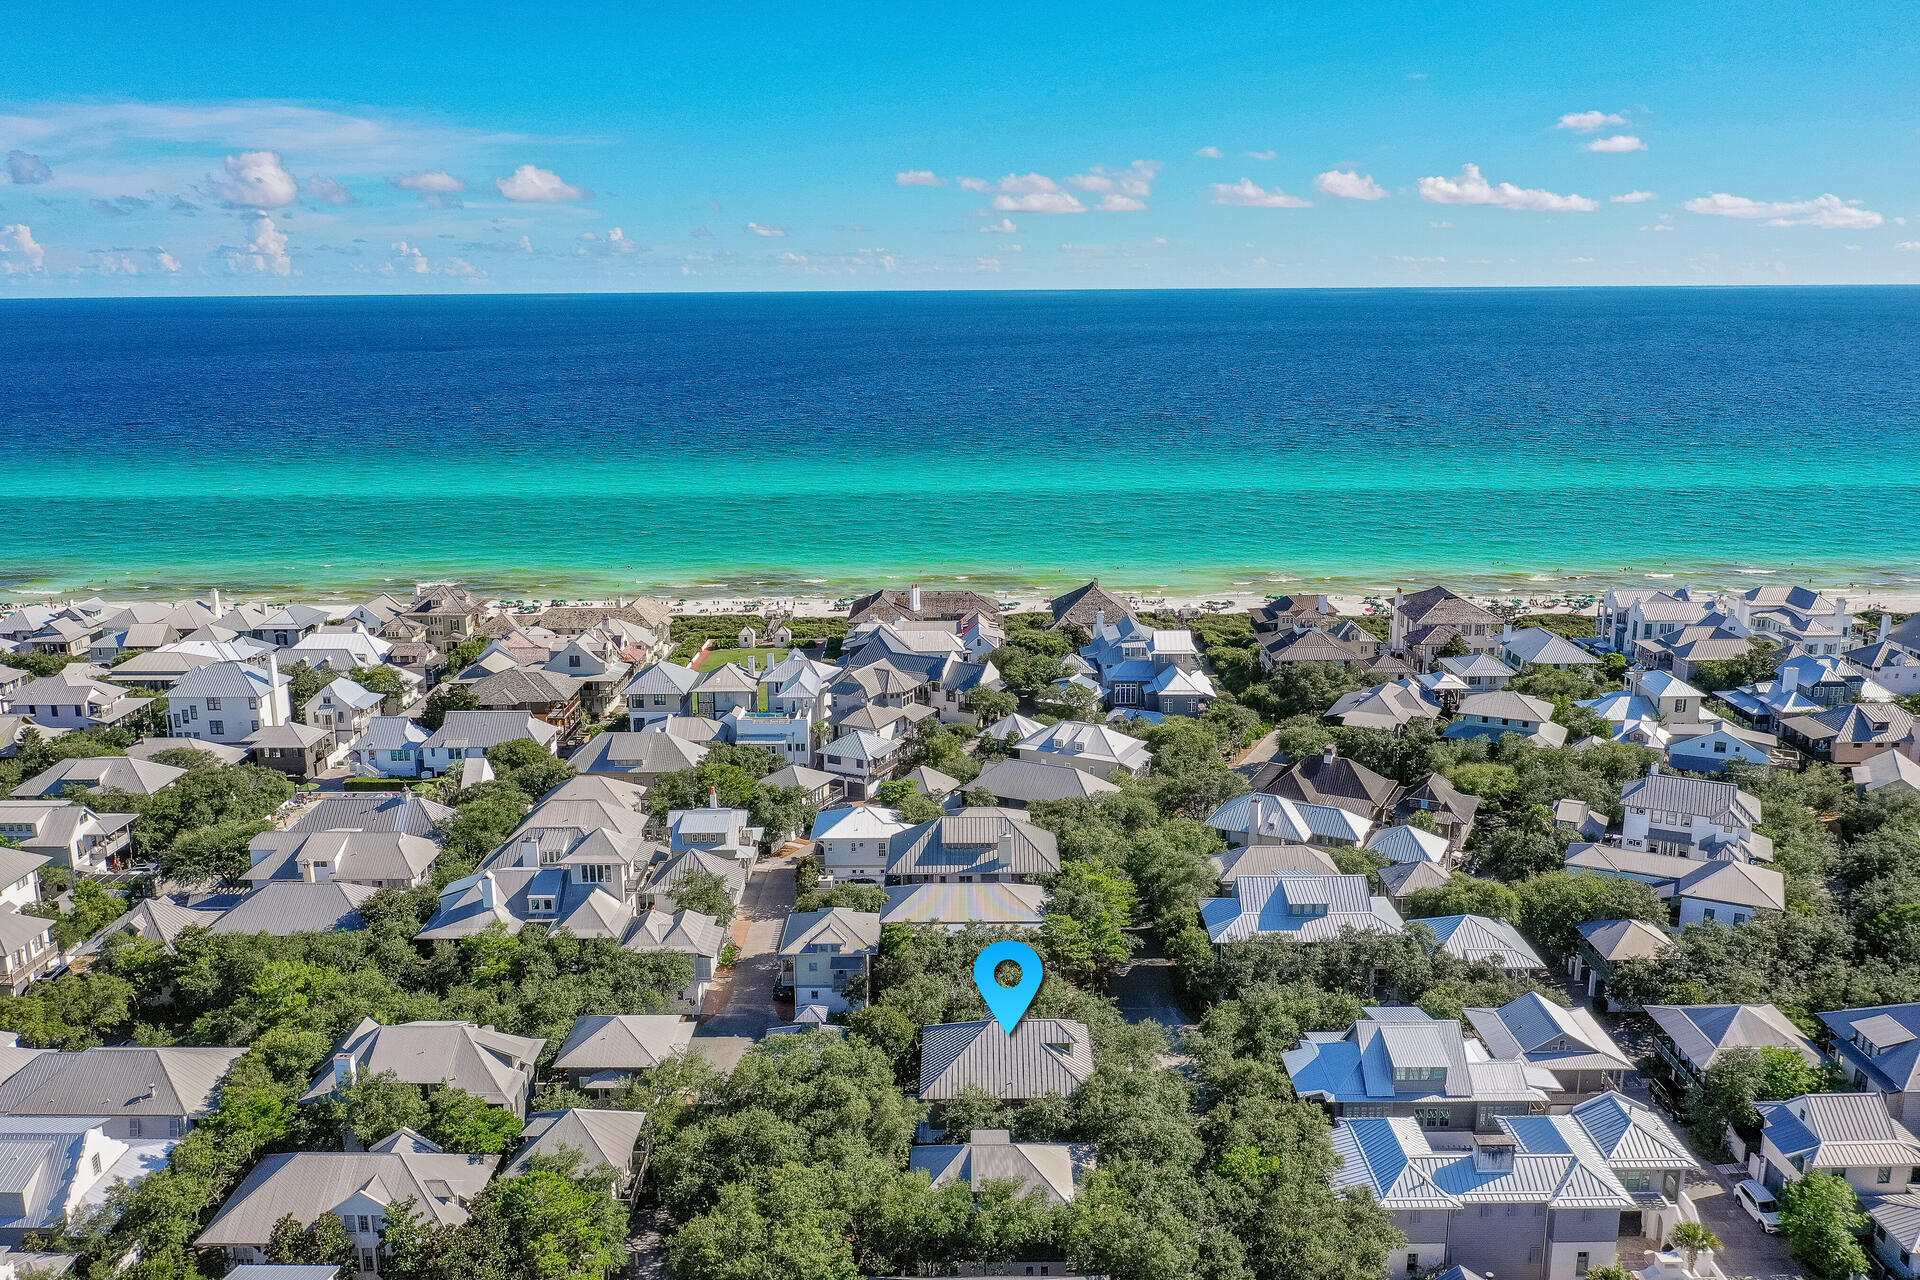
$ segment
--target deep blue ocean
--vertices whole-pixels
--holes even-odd
[[[1431,581],[1573,590],[1609,581],[1804,581],[1902,584],[1920,579],[1920,288],[1851,288],[942,293],[0,301],[0,445],[9,461],[0,597],[59,587],[343,591],[451,576],[506,593],[787,591],[844,594],[895,580],[965,578],[1011,592],[1096,575],[1117,586],[1187,590]]]

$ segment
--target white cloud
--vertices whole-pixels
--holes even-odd
[[[1404,264],[1417,265],[1443,264],[1448,260],[1443,256],[1416,256],[1394,255],[1393,260]]]
[[[983,272],[1000,272],[1002,264],[999,259],[995,257],[977,257],[976,262],[977,269]]]
[[[984,233],[1003,234],[1013,234],[1018,232],[1018,226],[1010,219],[1002,218],[999,222],[982,225],[978,230]]]
[[[392,250],[398,263],[402,265],[415,274],[428,274],[431,269],[430,263],[421,249],[404,241],[397,241],[392,244]]]
[[[27,185],[44,183],[52,179],[52,171],[40,157],[19,149],[13,149],[7,154],[7,167],[9,180],[16,184]]]
[[[292,266],[288,248],[288,236],[277,228],[271,217],[263,213],[255,213],[251,224],[252,238],[249,244],[243,248],[229,253],[228,264],[230,270],[238,272],[249,271],[286,277],[291,274]]]
[[[1639,230],[1649,232],[1671,232],[1675,230],[1674,223],[1674,215],[1667,213],[1659,214],[1654,223],[1642,225]]]
[[[1361,175],[1354,171],[1331,170],[1320,174],[1315,179],[1316,188],[1326,194],[1337,197],[1370,201],[1385,198],[1389,193],[1369,175]]]
[[[1086,212],[1085,207],[1073,194],[1056,189],[1047,191],[1035,191],[1024,194],[996,196],[993,202],[993,209],[1008,212],[1013,211],[1048,214],[1076,214]]]
[[[519,248],[526,253],[533,253],[535,250],[529,236],[523,234],[519,240]]]
[[[271,151],[255,151],[227,157],[224,163],[225,176],[214,179],[215,189],[222,199],[233,205],[260,208],[278,208],[292,203],[299,195],[298,182],[284,167],[279,153]]]
[[[504,197],[512,201],[547,203],[590,200],[594,193],[590,190],[564,182],[553,171],[526,164],[518,167],[510,177],[495,180],[496,187]]]
[[[13,274],[41,270],[44,266],[44,248],[34,239],[30,226],[21,222],[0,227],[0,256],[0,273]]]
[[[1748,220],[1762,220],[1765,226],[1779,227],[1803,225],[1829,229],[1861,229],[1880,226],[1885,220],[1882,214],[1862,208],[1858,200],[1848,201],[1829,193],[1807,201],[1782,202],[1758,201],[1725,193],[1713,193],[1708,196],[1689,200],[1683,206],[1688,212]]]
[[[1277,157],[1277,150],[1255,151],[1251,150],[1244,153],[1245,157],[1263,161],[1271,161]]]
[[[1428,223],[1429,227],[1433,229],[1452,229],[1453,225],[1450,220],[1435,220]]]
[[[1568,129],[1580,132],[1592,132],[1608,125],[1623,125],[1627,123],[1624,115],[1593,110],[1562,115],[1554,127],[1558,129]]]
[[[1895,243],[1894,248],[1899,251],[1916,252],[1920,252],[1920,241],[1905,241]]]
[[[626,235],[621,227],[617,226],[610,230],[606,239],[609,252],[620,254],[629,254],[639,251],[639,245]]]
[[[895,184],[901,186],[944,186],[947,180],[939,178],[932,170],[909,170],[896,173]]]
[[[985,192],[990,190],[992,184],[986,180],[973,177],[962,177],[958,179],[958,184],[962,189],[973,192]]]
[[[485,274],[465,259],[458,257],[453,257],[448,260],[444,273],[450,276],[482,278]]]
[[[1590,141],[1583,145],[1589,152],[1616,153],[1647,150],[1647,145],[1643,140],[1634,135],[1615,135]]]
[[[1541,189],[1522,188],[1507,182],[1490,186],[1476,164],[1464,164],[1458,178],[1421,177],[1417,184],[1421,198],[1430,202],[1466,205],[1488,205],[1520,210],[1551,212],[1590,211],[1598,207],[1597,201],[1578,195],[1561,195]]]
[[[317,176],[310,176],[305,186],[309,197],[326,204],[340,206],[357,204],[357,197],[344,185],[331,179]]]
[[[1212,203],[1219,205],[1273,208],[1299,208],[1310,207],[1311,202],[1288,194],[1277,187],[1269,191],[1243,177],[1237,184],[1211,183],[1213,194]]]
[[[458,208],[463,205],[458,196],[469,188],[464,180],[443,170],[405,172],[389,179],[389,183],[395,188],[417,192],[423,204],[433,208]]]
[[[1208,145],[1200,148],[1194,153],[1196,157],[1201,158],[1218,159],[1223,157],[1223,153],[1218,146]]]
[[[1595,259],[1588,256],[1577,256],[1567,259],[1568,263],[1572,265],[1586,265],[1594,263]]]
[[[1653,200],[1657,198],[1657,193],[1641,190],[1634,190],[1626,193],[1610,196],[1610,202],[1624,204],[1639,203]]]
[[[181,266],[178,260],[162,247],[156,246],[151,252],[154,258],[155,266],[164,273],[171,274],[178,274],[181,270]]]
[[[1050,193],[1061,191],[1059,184],[1049,177],[1035,172],[1024,175],[1010,174],[1002,178],[998,184],[999,191],[1018,194]]]
[[[1115,194],[1111,194],[1104,197],[1096,207],[1102,211],[1145,211],[1149,206],[1143,201],[1134,197]]]
[[[750,221],[746,225],[747,229],[758,237],[785,238],[788,233],[785,227],[777,225],[766,224]]]
[[[1069,176],[1068,183],[1082,190],[1104,196],[1097,206],[1101,211],[1143,211],[1148,207],[1144,201],[1151,193],[1151,186],[1161,167],[1157,162],[1136,160],[1127,169],[1116,172],[1107,170],[1104,166],[1095,166],[1086,173]]]

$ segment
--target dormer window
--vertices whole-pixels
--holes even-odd
[[[608,879],[609,867],[604,864],[585,864],[576,868],[580,883],[597,885],[605,883]]]
[[[1395,1067],[1394,1078],[1396,1084],[1409,1083],[1431,1083],[1444,1081],[1448,1070],[1443,1066],[1438,1067]]]
[[[527,900],[527,907],[529,915],[552,915],[555,911],[555,898],[551,896],[530,897]]]

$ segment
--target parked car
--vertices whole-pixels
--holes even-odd
[[[1780,1223],[1780,1206],[1773,1194],[1763,1184],[1751,1179],[1745,1179],[1735,1186],[1735,1198],[1747,1214],[1754,1219],[1764,1232],[1771,1234],[1778,1231]]]

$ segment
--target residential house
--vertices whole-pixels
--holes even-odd
[[[454,817],[454,809],[409,792],[364,792],[356,794],[331,795],[308,806],[287,824],[286,830],[306,832],[338,830],[365,831],[391,831],[420,836],[431,836]]]
[[[1205,822],[1231,844],[1307,844],[1328,847],[1355,847],[1365,841],[1372,826],[1370,820],[1346,808],[1296,801],[1261,792],[1250,792],[1223,802]]]
[[[710,806],[701,808],[669,811],[666,818],[670,851],[698,850],[750,865],[765,834],[762,828],[749,826],[750,811],[717,806],[710,792]]]
[[[16,786],[11,793],[13,797],[21,799],[62,798],[72,789],[89,794],[110,790],[145,796],[157,794],[186,773],[185,769],[127,756],[70,757]]]
[[[1735,626],[1729,626],[1724,619],[1714,618],[1707,624],[1684,627],[1671,635],[1641,641],[1634,651],[1636,660],[1648,666],[1668,669],[1683,680],[1693,680],[1704,663],[1729,661],[1743,657],[1753,646],[1753,641],[1745,631]]]
[[[471,690],[481,713],[525,713],[555,727],[560,742],[570,742],[580,734],[583,714],[581,682],[574,677],[538,668],[511,667],[474,682]]]
[[[1487,693],[1505,690],[1519,672],[1491,653],[1477,652],[1462,656],[1437,658],[1434,670],[1454,676],[1465,686],[1468,693]]]
[[[1448,841],[1451,848],[1457,851],[1463,847],[1473,827],[1481,797],[1459,791],[1440,774],[1434,773],[1404,794],[1396,805],[1394,820],[1398,823],[1407,824],[1416,813],[1423,814]]]
[[[932,1025],[922,1028],[920,1098],[929,1102],[950,1100],[970,1089],[982,1090],[1001,1101],[1025,1101],[1049,1096],[1072,1097],[1094,1072],[1091,1037],[1085,1023],[1060,1019],[1031,1017],[1022,1019],[1009,1035],[994,1020]]]
[[[1920,1140],[1890,1113],[1884,1096],[1876,1092],[1804,1094],[1788,1100],[1756,1102],[1763,1122],[1760,1150],[1763,1184],[1775,1191],[1816,1171],[1843,1178],[1861,1198],[1910,1194],[1920,1189]]]
[[[889,885],[942,884],[985,884],[1030,881],[1035,877],[1057,874],[1062,869],[1054,834],[1029,822],[1017,811],[964,807],[958,811],[894,834],[890,839],[886,875]]]
[[[1469,1008],[1464,1011],[1476,1034],[1496,1058],[1520,1058],[1532,1068],[1549,1072],[1556,1083],[1549,1086],[1557,1102],[1585,1097],[1608,1090],[1617,1090],[1634,1065],[1589,1009],[1564,1007],[1535,992],[1528,992],[1497,1008]]]
[[[516,1036],[461,1021],[421,1021],[388,1025],[364,1017],[336,1046],[332,1060],[303,1097],[303,1101],[319,1100],[351,1087],[358,1077],[390,1072],[403,1082],[427,1086],[452,1086],[524,1118],[537,1060],[546,1040]]]
[[[1230,887],[1233,882],[1245,876],[1299,874],[1340,875],[1337,863],[1322,849],[1300,844],[1277,844],[1233,847],[1211,859],[1223,887]]]
[[[916,1145],[910,1152],[909,1171],[926,1171],[935,1190],[954,1184],[965,1185],[978,1195],[993,1183],[1012,1182],[1019,1196],[1038,1194],[1049,1207],[1063,1205],[1075,1199],[1080,1183],[1096,1162],[1098,1148],[1091,1144],[1045,1143],[1014,1143],[1008,1130],[971,1129],[966,1142]]]
[[[1276,631],[1291,630],[1298,621],[1312,627],[1321,627],[1332,623],[1339,618],[1339,610],[1332,597],[1325,595],[1272,596],[1264,603],[1249,610],[1252,626],[1257,635]]]
[[[1479,737],[1498,739],[1510,734],[1518,734],[1539,747],[1559,747],[1566,742],[1566,728],[1552,721],[1553,704],[1545,700],[1508,691],[1465,695],[1460,700],[1455,717],[1447,723],[1443,736],[1452,739]]]
[[[1442,714],[1442,706],[1420,682],[1409,676],[1388,683],[1342,695],[1326,713],[1325,718],[1344,727],[1376,729],[1397,734],[1417,720],[1438,720]]]
[[[1388,864],[1375,872],[1396,908],[1403,908],[1412,895],[1422,890],[1444,888],[1450,880],[1449,872],[1430,862]]]
[[[636,1174],[634,1154],[649,1120],[645,1112],[572,1108],[533,1113],[528,1119],[518,1151],[501,1175],[510,1178],[529,1171],[535,1158],[563,1156],[566,1152],[578,1153],[581,1172],[605,1169],[614,1173],[612,1193],[616,1199],[631,1195]]]
[[[1452,862],[1452,851],[1445,836],[1410,826],[1389,826],[1377,828],[1368,835],[1364,848],[1377,856],[1387,859],[1390,864],[1413,863],[1429,863],[1443,868]]]
[[[247,634],[263,642],[281,648],[289,648],[317,630],[329,620],[326,611],[307,605],[295,603],[270,612],[247,630]]]
[[[1655,1049],[1659,1057],[1683,1083],[1700,1084],[1706,1070],[1731,1049],[1787,1048],[1797,1052],[1810,1065],[1819,1065],[1823,1059],[1813,1044],[1772,1004],[1751,1005],[1645,1006],[1643,1011],[1655,1024]]]
[[[105,1206],[108,1192],[118,1183],[135,1184],[167,1163],[173,1142],[163,1139],[132,1144],[108,1135],[100,1117],[0,1117],[0,1167],[9,1171],[9,1185],[0,1190],[0,1245],[0,1267],[9,1280],[17,1274],[12,1248],[21,1245],[30,1233],[56,1237],[70,1224]]]
[[[247,739],[262,729],[289,724],[292,718],[289,697],[291,679],[281,672],[272,658],[265,669],[237,661],[221,662],[197,668],[183,675],[168,694],[169,735],[178,738],[203,739],[228,745],[247,745]]]
[[[894,774],[906,744],[903,740],[868,730],[857,729],[841,734],[820,749],[818,763],[822,769],[840,779],[844,793],[850,798],[864,800],[877,796],[881,784]]]
[[[1410,1119],[1433,1140],[1452,1146],[1466,1146],[1474,1133],[1499,1134],[1498,1118],[1544,1110],[1555,1081],[1549,1073],[1529,1068],[1516,1054],[1498,1054],[1490,1058],[1480,1045],[1465,1038],[1459,1021],[1433,1019],[1416,1008],[1373,1009],[1345,1031],[1307,1032],[1299,1045],[1281,1056],[1298,1097],[1324,1105],[1336,1120],[1366,1117],[1400,1117]]]
[[[1419,922],[1432,930],[1441,950],[1469,963],[1488,963],[1511,974],[1544,972],[1547,966],[1534,949],[1512,924],[1505,920],[1472,914],[1421,918]]]
[[[51,861],[48,857],[0,844],[0,909],[25,907],[41,900],[40,869]]]
[[[222,1249],[231,1264],[265,1263],[276,1224],[289,1217],[306,1227],[325,1213],[341,1219],[353,1244],[352,1270],[358,1275],[377,1276],[385,1259],[382,1243],[388,1205],[407,1201],[428,1226],[448,1229],[467,1221],[469,1204],[488,1185],[500,1156],[453,1154],[405,1130],[362,1152],[301,1152],[266,1155],[248,1174],[193,1243],[201,1249]]]
[[[1062,720],[1020,740],[1014,751],[1019,759],[1080,768],[1106,780],[1121,772],[1144,778],[1150,765],[1151,750],[1145,742],[1107,726]]]
[[[302,710],[303,718],[308,725],[323,729],[337,746],[347,746],[362,737],[384,701],[383,697],[344,677],[340,677],[330,683],[306,703]]]
[[[1284,935],[1303,942],[1334,938],[1347,929],[1369,932],[1400,933],[1405,926],[1389,899],[1371,894],[1366,875],[1279,875],[1240,877],[1231,884],[1227,896],[1203,900],[1200,904],[1203,924],[1215,946],[1259,936]]]
[[[1498,647],[1509,665],[1520,672],[1536,669],[1575,671],[1598,666],[1600,661],[1580,646],[1556,633],[1540,627],[1515,628],[1509,623],[1498,636]]]
[[[270,882],[337,883],[360,885],[370,889],[418,887],[428,882],[441,849],[433,839],[391,831],[315,830],[304,825],[299,830],[273,830],[254,836],[248,845],[253,864],[243,878],[256,887]]]
[[[68,657],[80,657],[88,655],[101,633],[101,627],[97,622],[58,616],[20,640],[21,648],[27,652]]]
[[[594,1015],[577,1018],[553,1062],[553,1068],[573,1089],[601,1091],[619,1089],[628,1079],[687,1052],[696,1024],[676,1014],[672,1015]]]
[[[879,948],[881,915],[836,907],[791,914],[784,923],[777,950],[781,958],[781,982],[793,988],[796,1009],[819,1005],[831,1012],[850,1008],[848,989],[851,985],[864,1001],[871,961]]]
[[[1365,665],[1378,655],[1381,643],[1374,635],[1350,621],[1338,621],[1322,626],[1310,626],[1299,620],[1291,628],[1276,630],[1261,637],[1260,661],[1264,670],[1270,673],[1290,664],[1323,663],[1346,668],[1356,668]]]
[[[1443,587],[1436,586],[1410,594],[1396,594],[1390,607],[1388,644],[1396,653],[1420,652],[1424,662],[1430,663],[1434,654],[1454,636],[1458,636],[1468,648],[1484,652],[1494,649],[1505,625],[1497,615]]]
[[[1673,946],[1672,936],[1655,925],[1636,919],[1589,921],[1577,927],[1579,939],[1567,962],[1567,970],[1573,981],[1585,983],[1585,994],[1590,1001],[1603,1002],[1607,1012],[1635,1011],[1639,1006],[1618,999],[1611,988],[1617,966],[1631,960],[1655,960]]]
[[[1608,815],[1603,812],[1595,812],[1587,801],[1569,798],[1557,801],[1554,810],[1554,825],[1556,829],[1572,832],[1577,838],[1588,841],[1598,841],[1604,839],[1609,825]]]
[[[179,640],[181,634],[174,628],[164,623],[136,623],[121,625],[105,625],[93,639],[88,652],[89,660],[97,664],[110,665],[123,654],[135,654],[153,651]]]
[[[911,829],[893,810],[874,806],[856,806],[821,810],[816,817],[811,836],[820,855],[823,874],[836,884],[853,881],[876,883],[884,881],[892,838]]]
[[[66,800],[0,800],[0,835],[30,854],[39,855],[81,874],[101,874],[110,869],[110,863],[124,855],[128,847],[130,830],[138,814],[98,813],[86,805]]]
[[[689,910],[674,913],[648,909],[637,916],[622,943],[624,949],[640,954],[666,952],[687,955],[693,967],[692,981],[679,993],[678,1002],[687,1011],[698,1012],[713,982],[720,956],[727,943],[726,931],[713,916]]]
[[[1843,766],[1856,765],[1887,750],[1894,750],[1920,761],[1920,721],[1900,706],[1886,701],[1841,706],[1813,715],[1802,715],[1787,719],[1781,727],[1781,739],[1818,761]]]
[[[702,673],[692,692],[693,714],[716,720],[737,709],[746,712],[758,711],[759,695],[759,677],[736,663],[727,663]]]
[[[555,755],[562,734],[559,726],[523,711],[476,711],[449,711],[440,729],[433,732],[420,747],[422,773],[432,776],[456,770],[462,760],[485,757],[487,750],[510,741],[528,739]]]
[[[1120,789],[1117,785],[1091,772],[1071,767],[1024,760],[1002,758],[989,761],[966,790],[984,789],[992,793],[1001,807],[1028,809],[1032,804],[1065,799],[1093,799],[1101,795],[1117,793]]]
[[[735,745],[763,748],[794,764],[806,766],[812,759],[815,722],[803,716],[790,716],[767,712],[750,712],[736,707],[720,717],[721,735],[727,742]]]
[[[1899,1122],[1920,1121],[1920,1004],[1904,1004],[1833,1011],[1817,1015],[1831,1032],[1831,1056],[1854,1087],[1883,1094],[1889,1113]]]
[[[0,980],[13,995],[22,995],[32,983],[45,976],[60,961],[60,953],[52,938],[52,921],[46,918],[22,913],[17,907],[10,904],[0,908]]]
[[[705,758],[710,749],[707,745],[663,733],[610,732],[596,735],[573,752],[567,761],[575,773],[624,777],[649,786],[662,775],[693,769]]]
[[[1309,805],[1338,807],[1377,823],[1389,822],[1404,792],[1403,787],[1348,758],[1338,755],[1335,745],[1329,741],[1320,752],[1288,764],[1274,763],[1263,767],[1252,780],[1252,790]]]
[[[1134,620],[1130,607],[1122,600],[1100,586],[1097,577],[1082,586],[1053,599],[1049,606],[1052,616],[1050,627],[1056,629],[1067,626],[1077,626],[1091,632],[1099,622],[1108,621]]]
[[[737,906],[743,901],[747,878],[746,863],[701,849],[690,849],[670,856],[655,870],[645,886],[645,893],[653,908],[678,912],[682,910],[674,893],[674,886],[687,875],[700,871],[716,876],[720,879],[730,901]]]
[[[96,669],[70,667],[53,676],[21,682],[7,698],[6,709],[12,714],[28,716],[43,733],[108,727],[122,723],[154,700],[130,695],[126,689],[88,674]]]
[[[1677,769],[1702,773],[1718,773],[1733,763],[1767,766],[1771,764],[1779,740],[1772,735],[1748,729],[1729,719],[1714,717],[1702,721],[1697,727],[1702,732],[1673,735],[1666,748],[1668,762]]]
[[[1869,757],[1862,762],[1851,767],[1850,772],[1854,784],[1863,796],[1888,788],[1920,791],[1920,762],[1895,750],[1889,749]]]
[[[891,622],[903,620],[959,620],[975,613],[997,618],[1000,612],[998,602],[978,592],[965,589],[925,589],[915,585],[904,591],[884,589],[854,600],[849,609],[850,625],[857,626],[871,618]]]
[[[1920,1253],[1920,1195],[1902,1194],[1880,1197],[1872,1202],[1869,1212],[1871,1222],[1870,1245],[1875,1258],[1896,1280],[1913,1280],[1916,1275],[1915,1256]]]
[[[934,927],[955,931],[973,927],[1016,929],[1037,929],[1043,924],[1047,894],[1045,889],[1034,884],[1004,882],[981,884],[918,884],[887,887],[887,905],[881,913],[881,923]]]
[[[1624,784],[1620,792],[1623,815],[1621,841],[1625,848],[1694,858],[1771,856],[1770,843],[1754,831],[1762,819],[1761,801],[1732,783],[1677,776],[1661,772],[1657,763],[1646,777]]]
[[[221,1083],[245,1047],[125,1047],[96,1047],[73,1053],[49,1052],[35,1054],[0,1083],[0,1117],[91,1117],[109,1136],[122,1141],[182,1137],[217,1107]]]
[[[1847,651],[1844,656],[1851,665],[1870,674],[1876,684],[1897,696],[1920,693],[1920,648],[1905,646],[1883,639],[1872,644]]]
[[[477,634],[479,624],[487,612],[484,603],[468,591],[451,584],[427,584],[416,588],[415,598],[403,617],[424,626],[425,638],[443,651],[451,649]]]
[[[286,724],[262,728],[244,739],[256,764],[277,770],[299,779],[315,777],[327,769],[336,745],[325,729],[290,721]]]
[[[350,767],[357,777],[418,777],[421,771],[425,745],[431,735],[415,718],[402,716],[371,716],[360,736],[350,743]]]
[[[1566,869],[1645,883],[1673,903],[1675,927],[1682,928],[1694,924],[1742,925],[1759,912],[1784,910],[1784,879],[1778,871],[1724,857],[1699,860],[1677,855],[1642,852],[1604,844],[1571,845],[1565,860]]]
[[[263,883],[231,905],[207,927],[214,933],[248,935],[261,934],[282,937],[303,933],[320,933],[362,930],[367,924],[359,909],[377,890],[361,884],[288,880]]]

